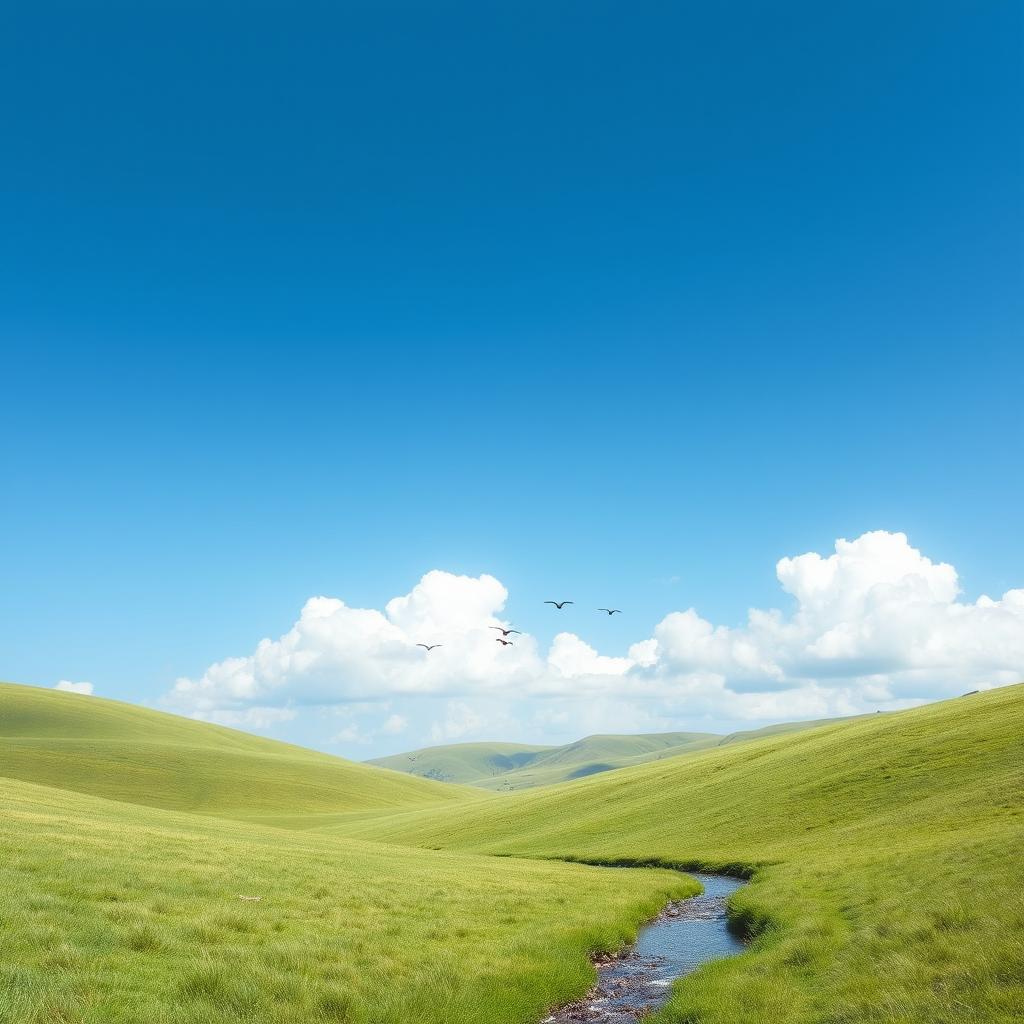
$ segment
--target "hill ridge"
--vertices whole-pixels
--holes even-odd
[[[295,812],[332,814],[423,805],[480,796],[475,792],[339,758],[329,754],[119,701],[10,683],[0,683],[0,776],[151,807],[242,817]]]
[[[840,718],[798,721],[723,734],[689,731],[632,734],[624,733],[594,733],[561,745],[536,745],[485,741],[429,746],[369,760],[364,762],[439,781],[469,785],[482,789],[510,791],[553,785],[642,763],[691,753],[711,747],[760,739],[765,736],[811,729],[864,716],[848,716]],[[507,752],[512,750],[520,752],[510,758]]]

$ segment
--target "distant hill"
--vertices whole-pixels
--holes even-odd
[[[408,808],[463,798],[466,790],[392,772],[222,727],[97,697],[0,682],[0,776],[153,807],[235,817],[305,813],[315,814]]]
[[[848,720],[847,718],[788,723],[723,735],[703,732],[678,732],[628,735],[594,735],[560,746],[537,746],[490,742],[457,744],[429,747],[371,760],[367,763],[438,781],[459,783],[492,790],[519,790],[560,783],[655,760],[659,760],[731,743],[742,742]]]
[[[721,737],[700,733],[666,733],[645,735],[595,735],[561,746],[528,745],[493,742],[455,744],[429,747],[371,760],[367,763],[438,781],[462,783],[488,789],[519,789],[571,779],[619,767],[638,758],[646,760],[672,748],[718,741]]]
[[[438,781],[479,785],[490,779],[504,775],[533,762],[536,757],[546,752],[561,749],[557,747],[494,742],[443,745],[419,749],[370,760],[365,763]]]

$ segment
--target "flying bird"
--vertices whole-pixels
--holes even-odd
[[[621,613],[621,609],[600,608],[596,610],[607,612],[606,613],[610,616],[616,613]]]
[[[509,646],[514,645],[513,642],[506,640],[502,638],[495,638],[495,641],[505,646]]]
[[[512,629],[505,629],[501,627],[496,627],[492,626],[491,628],[499,631],[506,637],[511,634],[520,634],[520,631]]]
[[[419,643],[416,645],[422,647],[428,652],[438,647],[443,646],[442,644],[436,644],[430,645]]]
[[[573,604],[574,602],[570,600],[562,601],[563,602],[551,601],[550,600],[543,603],[555,605],[558,610],[562,609],[565,605],[569,604]]]

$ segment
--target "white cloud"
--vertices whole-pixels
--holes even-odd
[[[291,707],[284,708],[255,706],[242,709],[226,709],[199,711],[193,712],[192,717],[199,720],[221,725],[246,729],[267,730],[278,724],[295,719],[298,713]]]
[[[328,741],[335,744],[354,744],[366,745],[383,736],[393,736],[404,732],[408,726],[408,720],[400,714],[391,713],[376,724],[368,724],[367,720],[389,711],[391,706],[389,701],[375,702],[371,701],[353,702],[338,706],[333,709],[334,715],[347,723]]]
[[[984,595],[974,603],[959,601],[960,587],[955,569],[946,563],[934,563],[910,545],[905,535],[876,531],[850,541],[838,540],[833,554],[826,558],[814,553],[783,559],[776,565],[779,582],[797,601],[796,611],[788,618],[777,611],[751,610],[744,628],[713,627],[692,610],[667,616],[655,630],[656,648],[647,671],[671,677],[694,671],[707,671],[721,677],[733,691],[744,694],[796,689],[847,700],[852,708],[860,703],[959,693],[966,685],[995,685],[1019,679],[1024,672],[1024,590],[1010,590],[998,602]]]
[[[1024,676],[1024,590],[1011,590],[998,599],[963,600],[956,570],[913,549],[904,534],[879,531],[837,542],[831,554],[808,553],[781,559],[776,567],[777,582],[795,604],[791,611],[752,608],[742,626],[715,625],[692,608],[670,613],[621,657],[603,654],[571,632],[559,633],[545,654],[530,635],[515,636],[513,646],[497,645],[495,630],[509,594],[494,576],[466,577],[435,570],[425,575],[409,594],[390,600],[383,610],[351,608],[337,598],[309,599],[293,627],[277,640],[263,639],[252,654],[216,662],[198,680],[180,679],[166,699],[172,707],[207,716],[316,705],[391,711],[389,701],[447,700],[444,713],[429,729],[435,742],[491,731],[497,738],[510,721],[552,724],[566,716],[566,730],[600,722],[627,729],[668,729],[712,719],[737,721],[816,717],[903,706],[976,688],[1018,681]],[[369,727],[345,725],[340,742],[397,733],[409,727],[404,714],[393,713]],[[499,719],[480,711],[484,706],[504,708]],[[427,654],[417,643],[442,644]]]
[[[492,576],[469,577],[434,571],[427,573],[408,595],[391,600],[383,610],[351,608],[337,598],[315,597],[308,600],[292,629],[276,641],[264,639],[248,657],[231,657],[210,666],[199,680],[179,679],[167,699],[170,706],[204,711],[222,708],[281,703],[326,704],[399,695],[470,693],[528,682],[537,676],[541,666],[532,637],[517,637],[513,647],[496,644],[494,627],[508,594]],[[428,653],[418,643],[442,645]]]
[[[372,736],[364,732],[356,725],[352,724],[343,728],[333,737],[331,742],[347,744],[367,744],[371,742]]]
[[[93,695],[94,689],[92,682],[76,682],[65,680],[60,680],[53,688],[60,691],[88,695]]]
[[[563,632],[555,636],[548,657],[548,666],[563,677],[570,678],[593,675],[603,675],[620,676],[632,667],[633,663],[629,658],[601,656],[597,651],[574,634]]]
[[[480,734],[481,729],[487,724],[487,720],[476,710],[465,702],[448,702],[445,717],[442,721],[434,723],[431,728],[431,740],[436,743],[445,742],[465,737],[470,734]]]
[[[380,733],[388,735],[395,735],[404,732],[407,728],[409,723],[407,718],[398,714],[391,714],[383,723],[380,728]]]

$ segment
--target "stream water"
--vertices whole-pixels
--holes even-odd
[[[571,1024],[576,1021],[597,1024],[631,1024],[668,1001],[673,983],[705,962],[743,952],[744,944],[727,928],[726,901],[729,895],[744,884],[741,880],[723,876],[692,873],[704,886],[703,895],[669,903],[656,919],[642,929],[635,944],[615,955],[596,961],[599,982],[582,1000],[561,1008],[545,1020],[544,1024]]]

